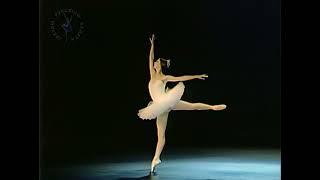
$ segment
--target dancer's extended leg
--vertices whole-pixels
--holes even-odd
[[[177,105],[172,109],[175,110],[216,110],[216,111],[225,109],[226,107],[227,106],[223,104],[219,105],[210,105],[202,103],[191,103],[186,101],[180,100]]]

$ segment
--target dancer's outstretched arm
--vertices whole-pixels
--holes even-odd
[[[154,76],[155,70],[153,66],[154,56],[154,36],[153,34],[151,38],[149,38],[151,45],[151,47],[149,57],[149,64],[150,76],[152,79],[153,74]]]
[[[169,82],[185,81],[194,79],[198,79],[205,80],[205,78],[209,77],[205,74],[202,75],[186,75],[177,77],[169,75],[166,76],[166,80]]]

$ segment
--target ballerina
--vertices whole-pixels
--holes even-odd
[[[168,115],[171,110],[213,110],[217,111],[225,109],[226,105],[223,104],[219,105],[210,105],[202,103],[193,103],[181,100],[182,94],[183,96],[185,85],[184,87],[183,81],[195,79],[199,79],[204,80],[208,77],[206,74],[198,75],[187,75],[176,77],[170,75],[166,75],[162,73],[162,66],[165,65],[168,67],[170,66],[170,61],[162,58],[157,59],[154,63],[154,42],[155,36],[153,35],[150,39],[151,47],[149,56],[149,60],[150,80],[148,86],[150,95],[152,99],[147,107],[139,110],[138,115],[141,119],[146,120],[151,120],[156,118],[157,131],[157,135],[158,139],[156,149],[151,165],[151,173],[155,173],[155,168],[161,163],[160,156],[162,151],[165,144],[165,132],[167,124]],[[171,89],[165,87],[167,82],[179,82],[176,86]]]

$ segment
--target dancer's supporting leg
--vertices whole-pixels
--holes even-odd
[[[166,129],[168,116],[169,112],[166,112],[158,116],[156,121],[157,125],[157,136],[158,138],[157,145],[154,157],[152,161],[151,168],[151,172],[154,172],[155,167],[159,164],[161,163],[160,156],[162,151],[165,144],[165,131]]]

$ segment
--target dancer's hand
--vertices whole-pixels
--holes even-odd
[[[149,38],[151,44],[153,45],[154,43],[155,35],[153,33],[151,38]]]
[[[197,80],[198,79],[205,80],[205,78],[208,78],[208,75],[204,74],[202,75],[196,75]]]

